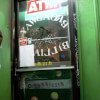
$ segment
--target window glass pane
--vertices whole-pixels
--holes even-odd
[[[68,0],[33,0],[31,1],[25,1],[19,2],[19,43],[20,67],[26,67],[31,66],[29,67],[36,66],[44,66],[46,67],[50,66],[59,67],[57,66],[65,65],[66,66],[71,65],[71,59],[70,44],[70,40],[69,21],[69,12],[68,7],[69,9]]]

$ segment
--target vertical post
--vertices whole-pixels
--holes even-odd
[[[13,1],[9,0],[0,0],[0,29],[2,33],[3,37],[2,46],[0,49],[0,66],[1,64],[0,71],[0,100],[11,100],[11,41],[10,43],[11,37],[11,18],[12,14],[11,13],[11,2]]]
[[[98,61],[99,63],[99,59],[98,54],[99,54],[98,49],[98,40],[97,35],[98,37],[97,27],[96,10],[96,6],[95,4],[96,0],[76,0],[77,19],[78,33],[78,42],[79,48],[78,46],[79,50],[79,60],[80,74],[80,78],[81,94],[81,99],[79,100],[100,100],[100,94],[99,96],[100,90],[100,83],[99,85],[100,79],[100,67]]]

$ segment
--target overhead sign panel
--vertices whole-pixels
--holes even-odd
[[[47,10],[56,9],[60,7],[60,5],[58,1],[59,0],[35,0],[27,2],[27,12],[28,14],[38,12]]]

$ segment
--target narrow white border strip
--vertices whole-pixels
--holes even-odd
[[[16,69],[16,72],[25,72],[26,70],[26,72],[30,71],[34,71],[45,70],[51,70],[64,69],[74,69],[74,66],[70,66],[66,67],[53,67],[49,68],[51,67],[47,68],[24,68]]]

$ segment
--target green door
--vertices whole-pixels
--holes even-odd
[[[78,35],[79,49],[79,60],[80,74],[80,78],[81,94],[81,100],[100,100],[100,67],[99,62],[100,62],[99,58],[99,54],[98,50],[99,50],[98,40],[98,36],[100,27],[99,26],[99,30],[97,26],[99,21],[98,19],[97,21],[97,9],[95,9],[99,6],[95,4],[97,3],[98,5],[100,1],[98,0],[76,0],[77,16]]]

